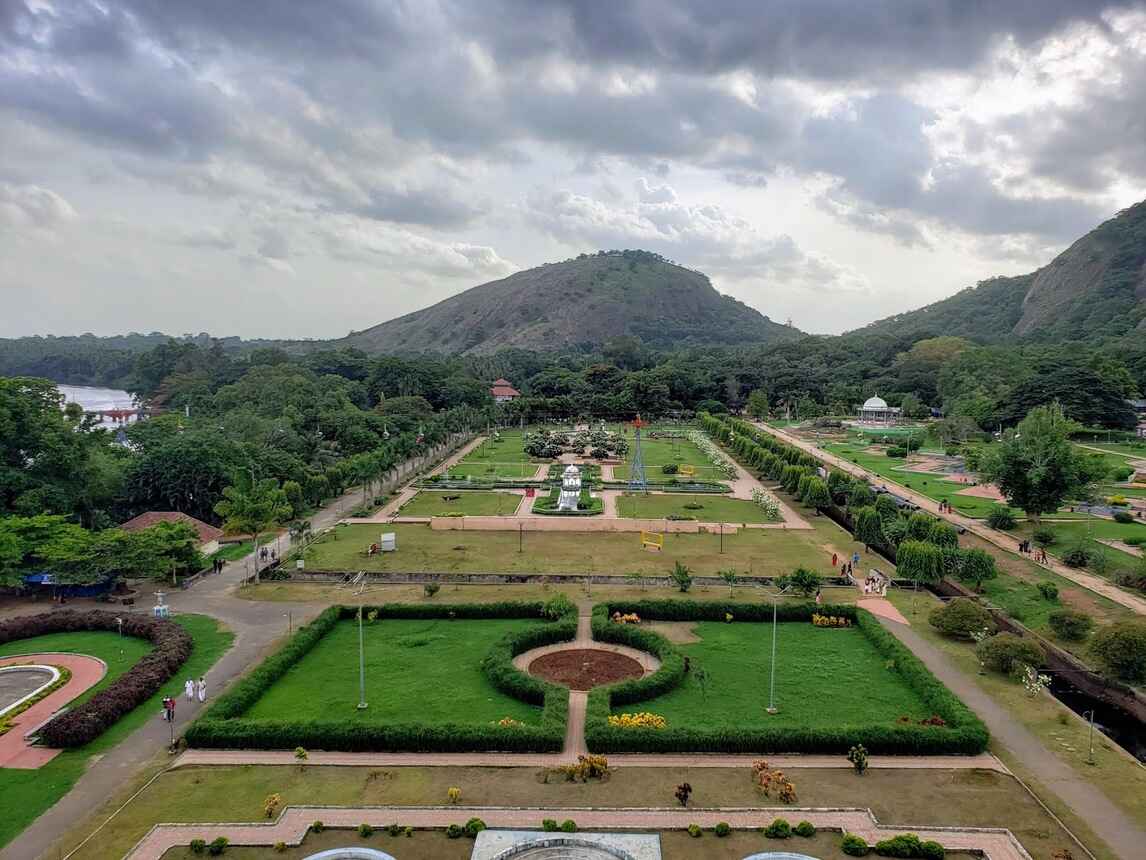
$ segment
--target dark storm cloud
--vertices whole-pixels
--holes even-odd
[[[932,70],[964,70],[980,62],[1001,36],[1011,36],[1021,45],[1031,44],[1073,22],[1101,23],[1103,10],[1137,5],[1129,0],[909,0],[634,0],[608,3],[597,0],[503,0],[478,4],[452,3],[456,15],[469,29],[485,33],[506,56],[517,57],[557,52],[596,61],[709,73],[748,68],[764,74],[820,78],[878,77]]]
[[[446,228],[462,226],[489,211],[489,202],[473,200],[461,194],[438,188],[424,189],[376,189],[371,192],[369,202],[361,206],[348,208],[356,214],[373,219]]]

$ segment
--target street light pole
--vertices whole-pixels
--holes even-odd
[[[778,713],[778,709],[775,705],[775,673],[776,651],[777,611],[777,605],[774,597],[773,600],[773,610],[772,643],[770,673],[770,684],[769,705],[766,712],[771,715]]]
[[[363,609],[360,603],[358,612],[360,677],[360,700],[356,707],[359,711],[368,707],[365,697],[365,681],[363,631]]]
[[[1086,718],[1089,712],[1089,748],[1087,764],[1092,766],[1096,764],[1094,757],[1094,751],[1093,736],[1094,728],[1095,710],[1093,708],[1088,712],[1083,712],[1082,716]]]

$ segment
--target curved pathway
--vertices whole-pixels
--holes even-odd
[[[345,807],[286,807],[274,823],[222,824],[157,824],[126,856],[126,860],[159,860],[168,849],[185,846],[194,838],[209,842],[222,835],[233,845],[300,844],[313,821],[321,819],[328,828],[355,828],[363,822],[380,829],[397,820],[405,826],[440,829],[476,815],[492,828],[538,829],[543,818],[574,819],[581,831],[632,829],[653,830],[683,829],[694,823],[708,829],[723,821],[738,829],[756,829],[778,816],[809,821],[819,829],[853,832],[871,843],[908,830],[918,834],[921,839],[938,841],[950,850],[979,852],[990,860],[1029,860],[1029,855],[1010,831],[996,828],[926,828],[912,824],[882,825],[868,809],[822,809],[791,807],[769,808],[651,808],[647,809],[474,807],[470,806],[425,807]]]
[[[755,427],[776,437],[855,477],[861,477],[876,485],[882,485],[934,515],[966,529],[1003,550],[1017,555],[1019,542],[1016,538],[988,527],[982,521],[951,512],[940,512],[936,501],[843,459],[783,430],[753,421]],[[1141,615],[1146,615],[1146,600],[1126,592],[1107,580],[1067,566],[1052,558],[1047,567],[1058,575],[1107,598]]]
[[[87,655],[54,652],[17,655],[0,658],[0,667],[32,664],[53,666],[67,669],[72,673],[67,683],[12,718],[12,725],[9,731],[0,736],[0,768],[37,769],[51,760],[62,750],[40,746],[33,746],[25,740],[24,735],[44,722],[57,711],[102,680],[108,669],[103,660]]]

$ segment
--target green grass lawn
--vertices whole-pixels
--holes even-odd
[[[693,494],[670,494],[632,495],[626,494],[618,497],[618,511],[621,517],[636,518],[662,518],[670,516],[691,517],[703,522],[750,523],[764,523],[772,521],[760,506],[749,500],[735,499],[713,494]]]
[[[517,494],[494,492],[472,491],[423,490],[399,509],[399,515],[411,517],[440,516],[459,513],[471,516],[512,515],[523,498]]]
[[[424,524],[396,524],[387,528],[397,534],[398,552],[366,556],[370,543],[377,540],[377,525],[345,525],[316,541],[306,554],[307,569],[347,571],[513,572],[622,574],[633,572],[665,576],[677,559],[700,574],[711,574],[728,567],[760,575],[783,575],[802,565],[829,576],[831,553],[859,551],[865,560],[870,559],[863,546],[825,517],[808,517],[811,530],[749,529],[733,535],[705,534],[666,534],[663,552],[642,549],[637,533],[524,532],[519,549],[519,534],[515,531],[434,531]]]
[[[1104,552],[1113,570],[1133,567],[1138,558],[1103,544],[1098,543],[1098,539],[1120,540],[1132,536],[1146,536],[1146,523],[1139,522],[1124,524],[1111,520],[1095,517],[1088,524],[1085,519],[1065,521],[1060,519],[1044,520],[1040,527],[1052,529],[1057,539],[1047,550],[1049,554],[1059,556],[1083,542],[1093,552]],[[1028,521],[1023,521],[1015,530],[1015,534],[1030,538],[1036,527]],[[1092,538],[1087,541],[1088,527]]]
[[[807,623],[788,622],[777,625],[776,702],[781,712],[775,715],[766,714],[769,698],[771,624],[698,622],[693,629],[701,641],[677,646],[691,659],[692,670],[682,685],[667,694],[616,711],[649,711],[664,716],[670,728],[717,729],[723,727],[754,728],[768,726],[849,726],[892,725],[903,714],[918,720],[931,715],[920,698],[907,686],[859,629],[823,629]],[[696,681],[696,669],[703,667],[709,676],[704,688]]]
[[[542,710],[503,694],[488,683],[479,665],[493,644],[507,633],[545,622],[520,619],[498,620],[389,619],[364,625],[368,709],[359,710],[358,628],[354,621],[342,620],[300,661],[281,678],[244,714],[247,719],[350,720],[368,723],[486,723],[506,717],[536,724]]]
[[[174,619],[194,637],[195,645],[191,656],[181,669],[160,691],[86,746],[65,751],[39,770],[0,769],[0,798],[4,799],[4,813],[0,817],[0,847],[11,841],[36,818],[69,791],[85,770],[92,756],[106,752],[159,713],[161,700],[165,695],[182,696],[185,678],[203,675],[231,645],[234,636],[210,617],[199,615],[185,615]],[[109,666],[109,674],[81,700],[93,694],[124,673],[131,664],[150,649],[150,643],[128,637],[121,642],[117,634],[100,632],[79,632],[66,634],[56,634],[8,643],[0,648],[0,656],[27,652],[31,647],[88,654],[104,660]]]
[[[1146,460],[1146,441],[1125,443],[1092,442],[1085,439],[1075,439],[1076,443],[1091,448],[1099,449],[1119,456],[1119,461],[1124,462],[1129,459],[1139,459]]]
[[[729,480],[723,473],[705,461],[693,463],[695,470],[695,475],[687,476],[679,474],[664,474],[660,466],[653,466],[646,463],[646,480],[651,484],[663,484],[675,479],[679,481],[687,481],[694,480],[719,482]],[[631,467],[627,464],[613,466],[614,480],[627,481],[631,475]]]
[[[448,476],[462,478],[471,477],[475,479],[486,478],[521,478],[526,479],[533,478],[536,474],[540,464],[526,461],[518,462],[468,461],[451,467],[448,471]]]
[[[615,768],[608,780],[585,783],[538,779],[537,768],[421,767],[307,767],[186,767],[166,772],[121,811],[84,849],[83,860],[119,860],[156,822],[246,822],[263,820],[262,799],[279,792],[285,804],[323,803],[333,806],[432,806],[445,804],[448,786],[462,788],[462,805],[559,808],[673,807],[675,786],[686,779],[693,787],[692,804],[698,807],[752,807],[780,805],[762,798],[753,786],[748,768]],[[1049,860],[1054,851],[1072,844],[1067,835],[1012,776],[991,771],[928,769],[871,769],[861,777],[843,769],[801,768],[788,772],[799,793],[798,807],[869,807],[878,820],[889,825],[1009,827],[1034,858]],[[737,860],[754,850],[802,851],[825,860],[836,860],[837,854],[824,851],[820,843],[794,837],[786,841],[766,840],[757,833],[720,840],[707,831],[701,839],[674,838],[664,858],[731,857]],[[465,850],[453,855],[441,831],[416,833],[411,840],[375,833],[368,844],[402,858],[465,858],[472,852],[472,842],[461,838]],[[337,842],[306,841],[306,847],[362,844],[345,830]],[[230,847],[224,856],[253,857],[254,853]],[[87,834],[77,832],[66,839],[65,849]],[[729,855],[720,853],[725,842],[739,849]],[[279,856],[266,846],[257,857]],[[462,824],[470,816],[461,808],[456,819]],[[794,810],[784,817],[795,823],[801,816]],[[426,845],[446,849],[424,854]],[[761,815],[761,825],[771,820],[774,814]],[[537,826],[546,814],[538,811]]]
[[[946,498],[956,511],[970,517],[985,517],[994,502],[988,499],[958,494],[960,490],[967,489],[965,485],[936,476],[903,470],[904,458],[891,458],[880,452],[876,452],[863,445],[836,442],[825,444],[823,449],[887,479],[938,501]]]
[[[492,462],[506,463],[526,462],[531,459],[524,451],[523,433],[519,430],[503,430],[498,432],[500,438],[488,437],[482,444],[466,455],[462,462],[469,463]]]

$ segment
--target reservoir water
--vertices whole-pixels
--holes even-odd
[[[56,384],[66,403],[76,402],[87,412],[97,412],[102,410],[135,409],[135,404],[131,395],[123,390],[98,387]],[[110,418],[104,418],[98,426],[108,428],[113,428],[124,425],[122,421],[118,423]],[[134,422],[135,416],[130,416],[128,423]]]

